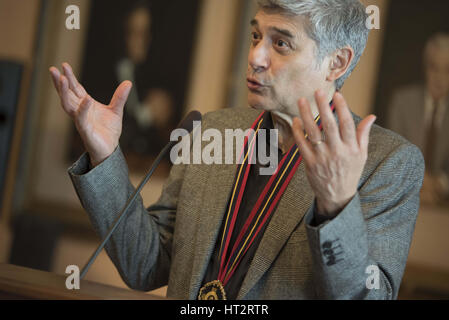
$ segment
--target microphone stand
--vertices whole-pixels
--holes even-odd
[[[119,214],[118,217],[98,248],[96,250],[83,268],[80,275],[80,279],[83,279],[91,266],[107,242],[110,238],[117,227],[121,222],[128,212],[129,209],[143,188],[149,180],[160,163],[164,157],[169,151],[178,141],[170,141],[160,153],[154,162],[151,168],[147,174],[139,185],[135,191],[127,201],[125,206]],[[186,117],[180,124],[178,128],[183,129],[187,131],[187,133],[192,132],[194,128],[195,121],[201,121],[202,114],[197,111],[191,111]]]
[[[99,254],[118,226],[126,215],[129,209],[143,188],[149,180],[167,152],[175,145],[176,141],[172,141],[166,145],[155,160],[151,168],[132,195],[128,200],[125,206],[119,214],[116,220],[106,236],[83,268],[80,274],[80,279],[83,279],[91,266]]]

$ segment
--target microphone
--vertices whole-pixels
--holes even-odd
[[[126,215],[129,209],[143,188],[149,180],[160,163],[164,157],[175,144],[178,141],[170,141],[159,154],[148,173],[141,182],[135,191],[130,197],[127,201],[124,207],[119,214],[116,220],[106,236],[83,268],[80,275],[80,279],[83,279],[101,251],[116,229]],[[184,135],[181,136],[181,137],[186,135],[193,131],[195,121],[201,121],[202,117],[201,113],[197,111],[191,111],[180,123],[176,128],[186,130]]]

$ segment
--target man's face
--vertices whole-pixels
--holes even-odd
[[[427,53],[426,74],[427,82],[427,86],[430,93],[434,99],[438,100],[445,97],[449,94],[449,50],[439,49],[434,47],[430,47]]]
[[[308,37],[302,23],[302,17],[295,17],[259,10],[252,23],[251,44],[248,61],[247,82],[249,90],[248,102],[251,107],[269,111],[277,111],[293,116],[298,116],[297,101],[303,97],[313,102],[314,92],[319,89],[328,91],[333,84],[326,80],[328,69],[325,65],[330,63],[327,58],[318,66],[316,60],[316,43]]]

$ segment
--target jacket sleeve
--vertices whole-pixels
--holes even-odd
[[[148,291],[166,285],[168,281],[171,257],[171,252],[178,195],[183,179],[184,165],[174,165],[168,179],[165,183],[162,194],[157,203],[147,209],[144,206],[140,194],[131,207],[127,215],[115,231],[105,247],[108,254],[118,270],[122,278],[129,287],[137,290]],[[86,152],[76,163],[69,168],[68,172],[78,196],[92,223],[97,234],[102,238],[106,235],[130,196],[135,190],[129,179],[127,164],[121,150],[118,146],[113,154],[98,166],[89,171],[89,156]]]
[[[396,299],[405,267],[419,208],[419,195],[424,173],[424,163],[422,155],[418,148],[409,144],[403,144],[390,153],[366,179],[356,195],[341,213],[333,219],[314,227],[314,205],[306,215],[307,234],[312,255],[317,297],[321,299]]]

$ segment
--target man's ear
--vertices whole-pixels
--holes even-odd
[[[349,46],[344,47],[344,48],[336,50],[332,55],[330,61],[329,70],[328,75],[326,79],[328,81],[335,81],[341,77],[346,73],[352,62],[354,58],[354,50]]]

